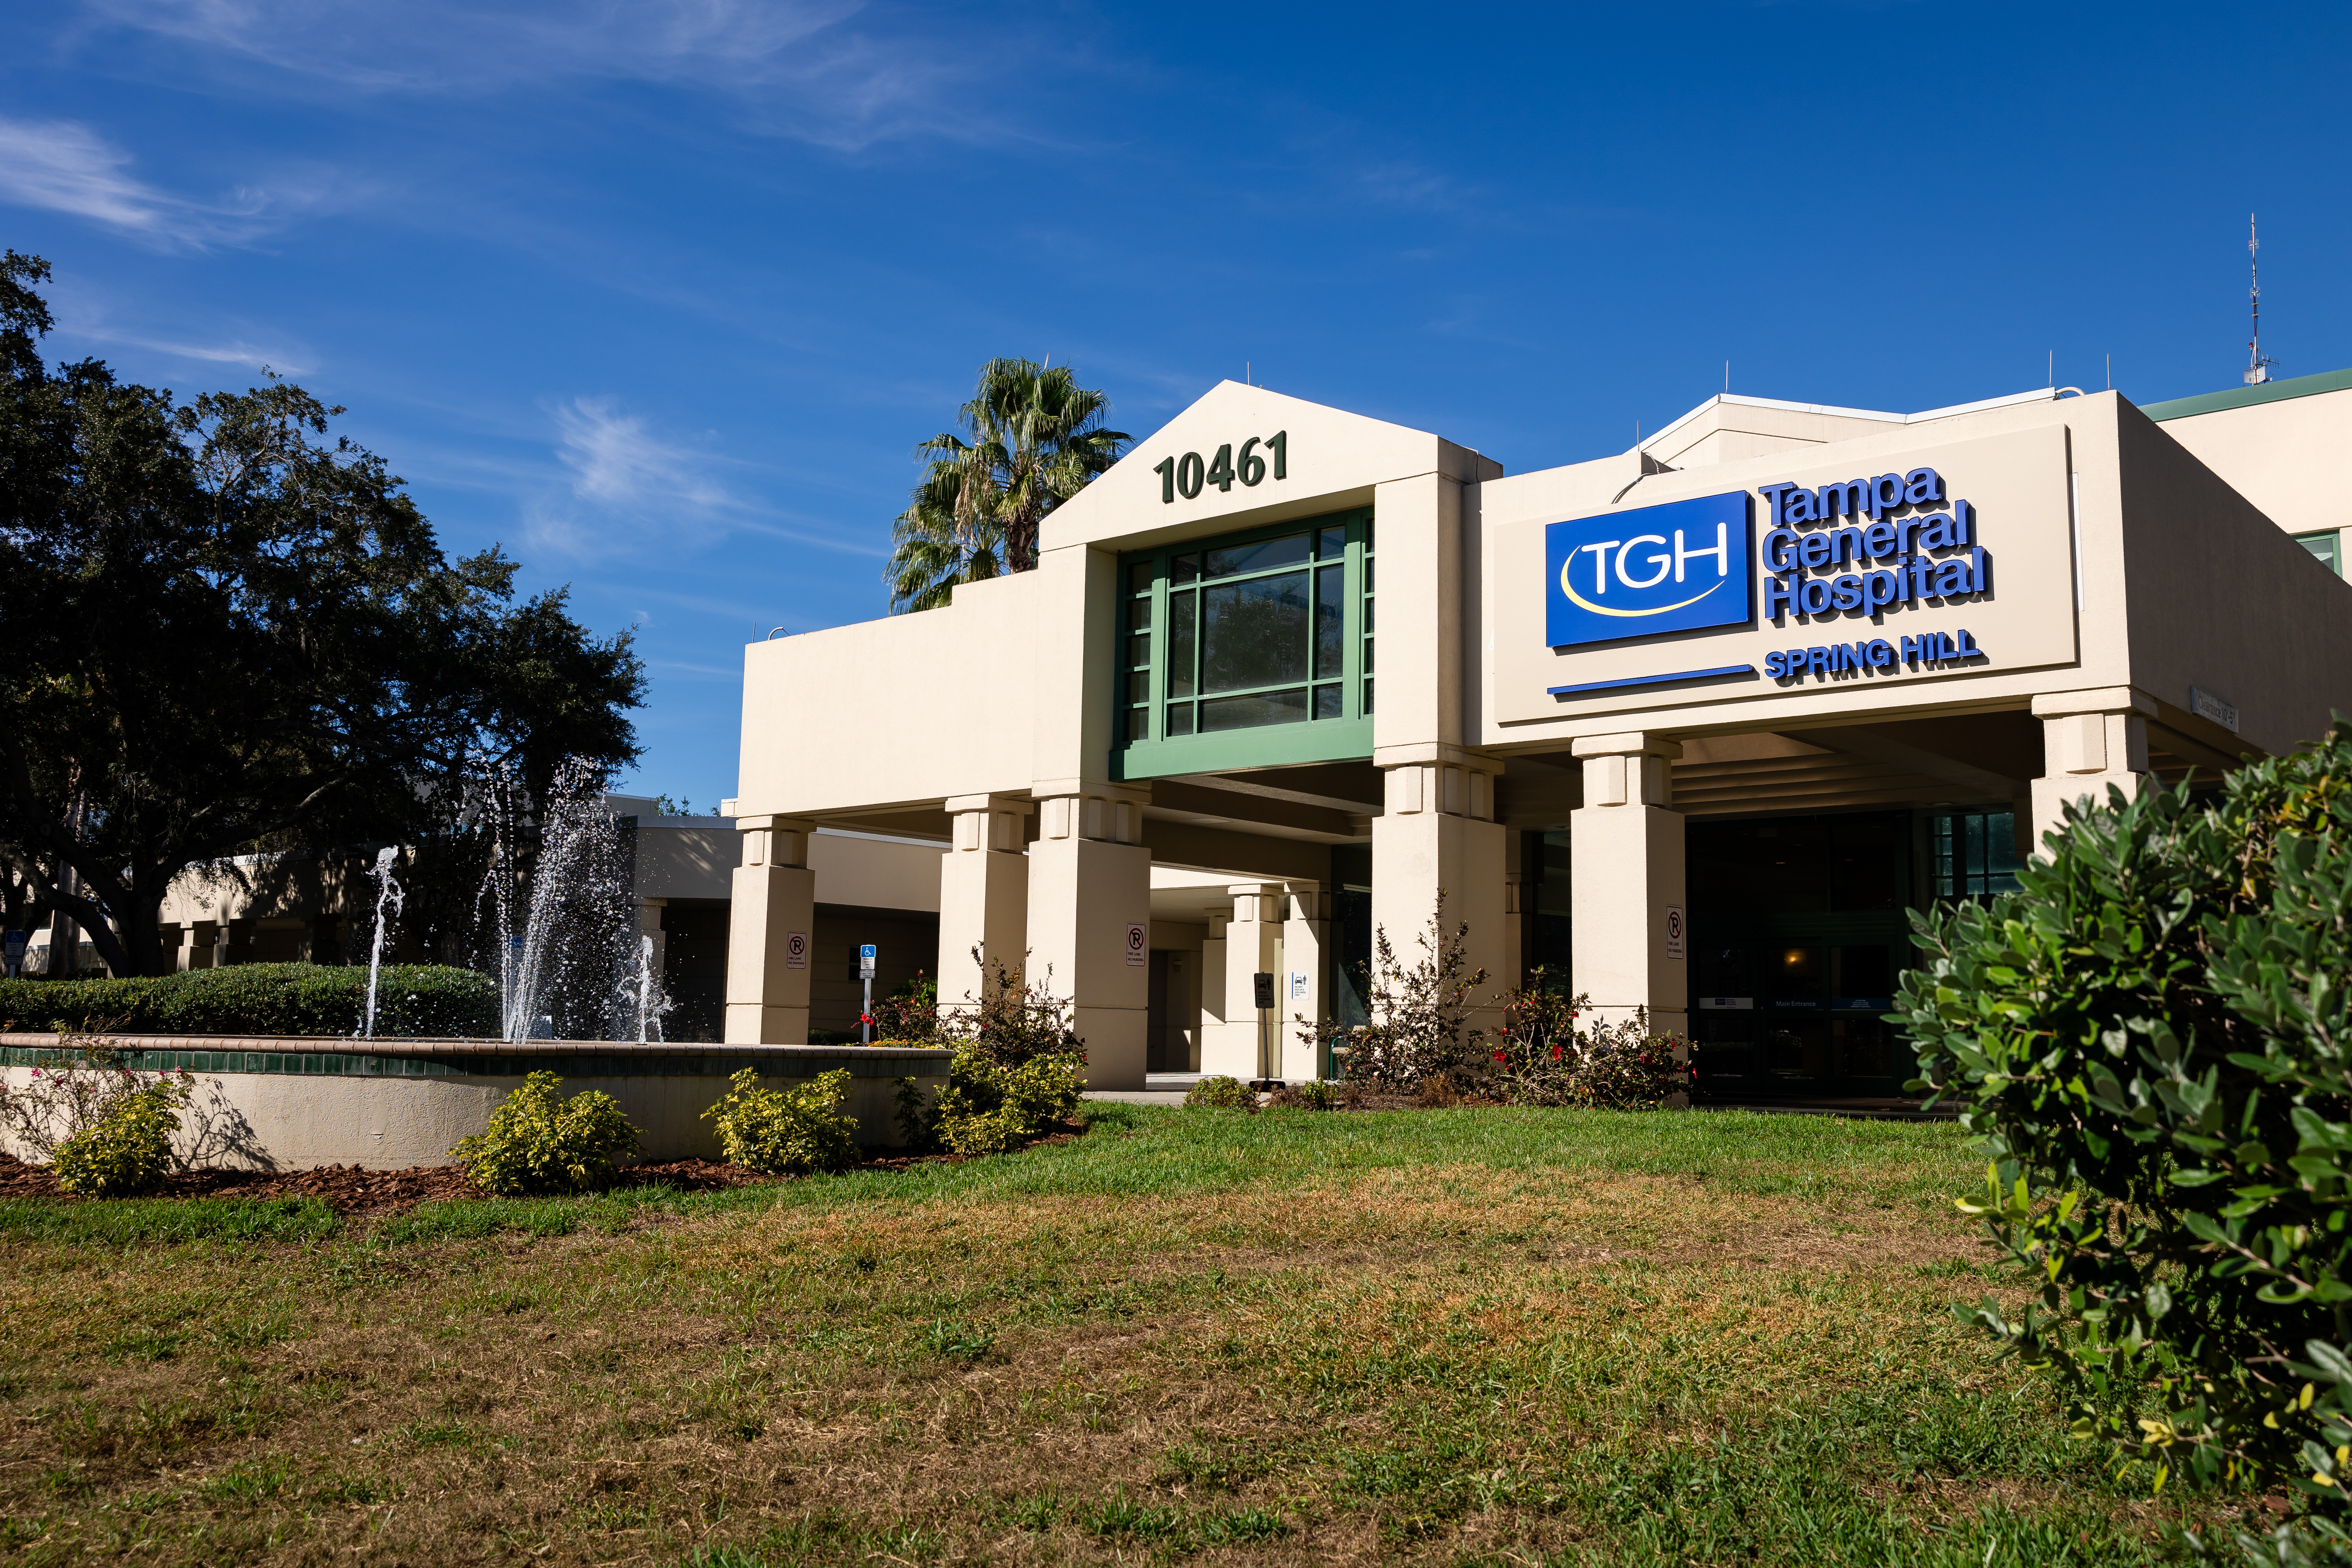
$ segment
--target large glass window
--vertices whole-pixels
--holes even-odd
[[[1941,813],[1932,819],[1930,833],[1931,875],[1935,895],[1940,898],[1975,898],[2012,890],[2018,887],[2016,873],[2021,864],[2015,843],[2013,812],[2008,810]]]
[[[1368,510],[1211,542],[1181,545],[1122,563],[1125,603],[1119,671],[1128,748],[1276,727],[1358,721],[1370,711],[1370,515]]]

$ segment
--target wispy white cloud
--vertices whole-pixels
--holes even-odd
[[[727,504],[731,498],[703,471],[708,459],[687,446],[655,436],[643,417],[623,413],[613,397],[580,397],[556,410],[559,459],[572,473],[572,490],[582,500],[611,509],[635,512],[652,503],[705,510]]]
[[[951,108],[945,89],[952,82],[984,80],[992,67],[971,45],[933,34],[876,38],[845,26],[863,7],[863,0],[423,0],[390,6],[365,0],[86,0],[89,9],[112,23],[358,91],[470,96],[567,79],[633,80],[725,90],[741,96],[747,118],[760,130],[850,148],[913,131],[971,128],[973,112]]]
[[[154,245],[197,247],[244,243],[297,209],[322,205],[327,183],[316,170],[280,189],[239,186],[217,201],[196,200],[163,190],[131,174],[131,154],[82,123],[69,121],[30,121],[0,117],[0,202],[75,215]]]
[[[581,396],[554,408],[555,457],[565,478],[562,489],[547,489],[526,499],[523,509],[525,530],[533,546],[579,560],[706,548],[730,532],[753,532],[844,553],[880,556],[887,553],[866,541],[842,538],[821,523],[804,526],[766,502],[741,494],[720,479],[720,471],[749,467],[714,451],[709,439],[691,440],[660,433],[645,416],[628,412],[612,396]]]

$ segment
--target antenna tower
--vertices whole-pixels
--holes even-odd
[[[2263,355],[2259,347],[2259,301],[2260,296],[2258,265],[2259,242],[2253,215],[2250,214],[2249,227],[2250,288],[2250,310],[2252,321],[2252,335],[2249,345],[2250,360],[2243,375],[2244,384],[2250,385],[2263,384],[2272,379],[2271,370],[2275,362]]]

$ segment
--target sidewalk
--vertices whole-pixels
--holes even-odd
[[[1205,1075],[1195,1072],[1154,1072],[1146,1074],[1146,1089],[1139,1090],[1088,1090],[1082,1095],[1085,1100],[1145,1105],[1181,1105],[1188,1090]]]

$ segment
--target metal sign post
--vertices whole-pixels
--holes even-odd
[[[861,944],[859,952],[861,978],[863,986],[863,1004],[861,1011],[861,1045],[871,1046],[873,1023],[872,1005],[872,988],[877,959],[877,945],[873,943]]]
[[[1259,972],[1253,974],[1254,999],[1259,1014],[1258,1087],[1266,1087],[1272,1076],[1270,1063],[1271,1057],[1270,1036],[1272,1011],[1276,1005],[1275,977],[1272,973]]]

